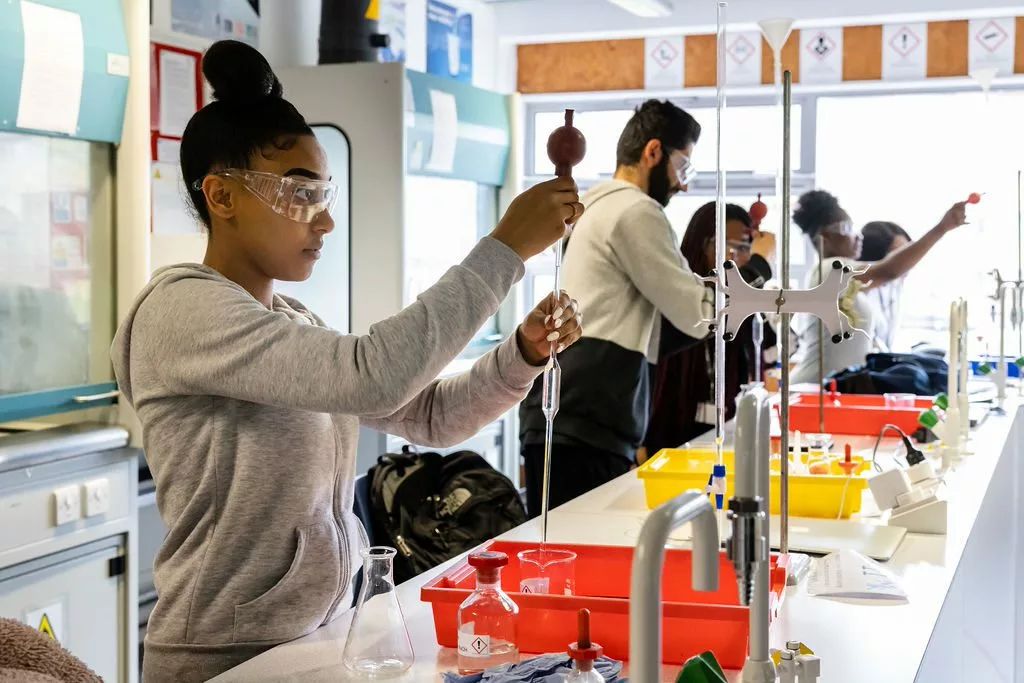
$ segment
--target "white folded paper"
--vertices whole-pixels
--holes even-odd
[[[890,601],[906,601],[908,596],[902,587],[899,579],[891,572],[876,562],[853,550],[839,550],[815,561],[809,574],[807,587],[808,593],[813,596]]]

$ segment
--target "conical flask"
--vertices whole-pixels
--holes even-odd
[[[397,596],[393,575],[393,561],[397,551],[389,547],[374,546],[363,552],[364,574],[356,608],[349,630],[343,654],[343,660],[347,669],[362,678],[380,679],[398,676],[410,668],[414,660],[414,653]]]

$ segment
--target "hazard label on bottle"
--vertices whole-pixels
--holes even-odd
[[[458,641],[458,649],[460,656],[467,657],[488,657],[490,654],[490,636],[486,635],[477,635],[468,629],[465,631],[460,631]]]

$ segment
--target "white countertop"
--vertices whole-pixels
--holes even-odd
[[[946,478],[949,507],[947,536],[908,535],[893,558],[885,565],[902,579],[909,598],[908,604],[878,606],[830,600],[808,596],[804,584],[788,589],[779,618],[772,629],[772,646],[777,647],[789,640],[802,640],[822,658],[822,683],[909,683],[915,680],[931,636],[997,466],[1004,452],[1015,458],[1022,444],[1006,442],[1017,408],[1014,404],[1006,417],[991,416],[972,436],[969,454]],[[551,512],[548,536],[555,542],[633,546],[646,513],[642,483],[632,472]],[[232,681],[329,681],[348,680],[340,659],[350,617],[349,612],[310,635],[275,648],[214,679],[220,683]],[[447,564],[400,586],[398,592],[416,655],[416,663],[400,681],[439,681],[439,672],[454,669],[455,653],[436,645],[431,608],[419,600],[420,587],[446,569]],[[504,535],[505,540],[537,541],[540,535],[539,520],[534,520]],[[665,669],[662,680],[673,681],[679,669]],[[738,672],[728,674],[731,683],[739,682]],[[951,674],[950,681],[960,681],[959,674]]]

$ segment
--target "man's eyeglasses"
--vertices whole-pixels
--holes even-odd
[[[670,161],[676,174],[680,186],[685,186],[691,184],[696,177],[697,173],[689,158],[685,155],[677,152],[670,155]]]

